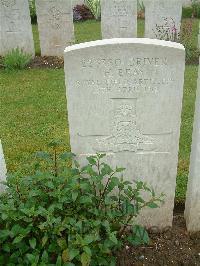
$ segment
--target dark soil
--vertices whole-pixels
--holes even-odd
[[[42,69],[47,68],[54,69],[59,69],[64,67],[64,59],[60,57],[56,57],[50,56],[52,57],[45,57],[37,56],[33,59],[32,59],[28,66],[28,68],[34,69],[33,68],[39,69],[44,68]]]
[[[180,205],[175,211],[173,223],[173,228],[167,228],[164,232],[160,233],[151,231],[149,234],[151,241],[149,246],[134,247],[127,245],[122,252],[120,252],[118,261],[118,266],[129,266],[133,265],[140,266],[148,266],[153,265],[157,266],[172,265],[192,265],[190,266],[196,265],[200,266],[200,232],[195,234],[189,234],[186,229],[185,221],[183,215],[183,209]]]

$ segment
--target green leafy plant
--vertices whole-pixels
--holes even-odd
[[[88,7],[89,8],[91,12],[94,16],[96,20],[99,20],[101,16],[101,9],[100,0],[85,0],[86,7],[87,5]]]
[[[28,65],[32,58],[32,55],[25,53],[21,50],[18,48],[12,50],[3,57],[2,62],[3,67],[7,70],[20,70],[26,68],[27,64]]]
[[[88,164],[81,168],[75,159],[75,155],[68,152],[58,153],[59,142],[53,142],[49,145],[53,148],[53,153],[38,152],[36,156],[39,160],[35,165],[35,171],[33,175],[23,177],[17,173],[8,177],[6,192],[0,197],[0,265],[64,265],[68,266],[79,265],[85,266],[90,265],[94,266],[101,265],[116,265],[116,252],[128,242],[134,245],[147,244],[149,240],[148,234],[144,228],[136,223],[135,219],[143,208],[157,208],[162,201],[164,195],[156,196],[154,190],[149,188],[145,183],[138,181],[132,182],[125,180],[122,176],[124,168],[112,168],[104,162],[105,154],[98,154],[87,158]],[[144,193],[148,196],[146,201],[143,197]],[[67,166],[73,162],[72,166]]]

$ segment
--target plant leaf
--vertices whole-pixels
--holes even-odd
[[[152,202],[151,202],[147,204],[147,207],[152,208],[158,208],[159,207],[156,203]]]
[[[69,253],[68,249],[65,249],[62,253],[62,259],[64,263],[68,262],[70,260]]]
[[[36,240],[37,239],[33,238],[29,240],[29,243],[32,249],[35,249],[36,245]]]
[[[81,254],[81,260],[82,266],[89,266],[91,259],[90,255],[85,252]]]

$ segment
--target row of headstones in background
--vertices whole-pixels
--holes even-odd
[[[3,150],[1,142],[1,139],[0,141],[0,182],[3,182],[1,181],[6,181],[6,173],[7,173],[5,160],[4,157]],[[0,191],[1,193],[4,189],[4,185],[3,185],[0,183]]]
[[[34,55],[35,53],[34,48],[34,44],[32,30],[30,15],[29,6],[28,0],[0,0],[0,55],[4,55],[8,52],[17,47],[24,50],[27,53]]]
[[[145,8],[145,37],[148,38],[165,39],[176,40],[175,35],[179,34],[181,25],[182,9],[182,0],[144,0]],[[101,0],[101,22],[102,38],[105,39],[122,37],[123,38],[128,38],[137,37],[137,0]]]
[[[73,16],[71,0],[36,0],[36,4],[41,50],[41,54],[49,56],[62,56],[64,48],[74,42],[74,35]],[[28,0],[0,0],[1,33],[0,38],[0,54],[3,55],[14,48],[18,47],[23,49],[26,52],[34,55],[34,46]],[[102,24],[102,35],[103,39],[116,37],[129,38],[137,36],[137,0],[101,0],[102,16],[101,22]],[[146,0],[145,2],[145,37],[154,38],[165,38],[166,31],[172,30],[171,35],[175,29],[177,34],[180,32],[182,5],[181,0]]]
[[[36,0],[36,6],[38,18],[39,34],[40,38],[41,54],[46,55],[62,56],[65,47],[74,43],[74,37],[73,16],[71,0]],[[34,55],[35,54],[34,45],[30,15],[28,0],[0,0],[0,55],[4,55],[13,49],[18,48],[22,49],[24,52]]]
[[[43,0],[36,0],[36,6],[40,39],[41,55],[47,55],[62,56],[64,48],[74,43],[74,32],[72,6],[71,1],[67,0],[59,0],[55,1]],[[114,38],[126,38],[137,37],[137,0],[101,0],[101,25],[102,37],[103,39]],[[167,38],[174,39],[174,34],[178,35],[180,31],[182,10],[182,0],[145,0],[145,37],[163,39]]]

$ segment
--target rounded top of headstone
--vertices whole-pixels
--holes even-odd
[[[64,52],[66,53],[69,52],[86,48],[101,46],[109,45],[126,44],[150,45],[164,47],[179,49],[184,51],[185,49],[183,45],[179,43],[169,41],[165,41],[156,39],[142,38],[114,38],[112,39],[106,39],[88,42],[78,44],[66,47]]]

